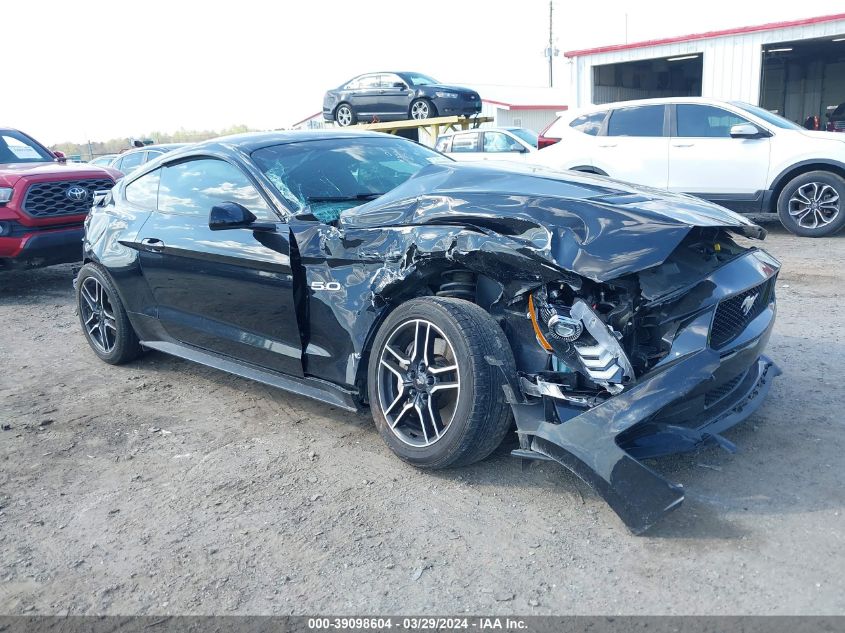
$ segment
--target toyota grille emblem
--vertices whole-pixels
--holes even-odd
[[[69,200],[76,201],[83,201],[87,198],[88,194],[87,190],[85,188],[78,186],[71,186],[66,190],[66,195]]]
[[[743,300],[741,304],[741,310],[746,317],[752,309],[755,303],[759,293],[754,293],[756,294],[750,295]]]

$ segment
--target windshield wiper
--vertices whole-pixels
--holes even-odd
[[[305,198],[309,202],[337,202],[354,201],[373,200],[386,194],[382,193],[376,193],[363,193],[352,196],[318,196]]]

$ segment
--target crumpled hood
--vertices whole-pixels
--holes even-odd
[[[743,236],[761,239],[765,237],[765,230],[743,217],[719,206],[690,196],[627,184],[600,177],[572,172],[560,172],[528,165],[490,165],[452,162],[427,166],[403,184],[375,201],[344,212],[339,221],[340,228],[357,229],[407,225],[444,224],[472,227],[507,238],[517,251],[529,250],[563,269],[597,281],[604,281],[661,264],[694,227],[721,228]]]

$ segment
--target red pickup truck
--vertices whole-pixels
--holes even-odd
[[[91,207],[95,191],[111,189],[115,181],[123,175],[114,169],[97,167],[92,165],[67,163],[60,154],[55,154],[29,136],[17,130],[0,127],[0,269],[37,267],[81,260],[81,244],[84,220]]]

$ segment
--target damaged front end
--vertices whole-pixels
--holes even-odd
[[[731,235],[762,240],[766,231],[742,217],[693,197],[661,193],[590,176],[462,165],[430,166],[379,200],[343,213],[335,230],[302,232],[296,236],[310,283],[346,279],[349,291],[311,304],[313,312],[332,313],[357,344],[348,355],[332,350],[333,341],[313,338],[307,349],[327,349],[331,353],[307,355],[307,364],[328,376],[327,358],[350,359],[334,373],[351,384],[367,354],[366,337],[391,308],[414,296],[435,295],[470,300],[485,309],[501,325],[513,353],[518,375],[504,377],[520,440],[519,458],[556,460],[593,486],[636,534],[683,501],[682,487],[667,481],[637,460],[691,450],[711,440],[730,448],[720,433],[758,409],[779,369],[763,354],[775,317],[775,283],[780,264],[763,250],[738,245]]]
[[[587,282],[576,288],[566,282],[542,284],[514,302],[525,309],[522,324],[509,319],[510,337],[529,334],[546,354],[542,369],[519,372],[520,401],[512,404],[521,444],[515,455],[525,459],[551,459],[571,470],[598,491],[634,534],[641,532],[683,501],[683,487],[666,480],[638,460],[692,450],[712,440],[729,449],[733,446],[719,434],[749,416],[762,402],[779,370],[763,353],[772,328],[776,309],[774,293],[779,263],[763,251],[737,247],[724,232],[694,230],[662,265],[602,283]]]

